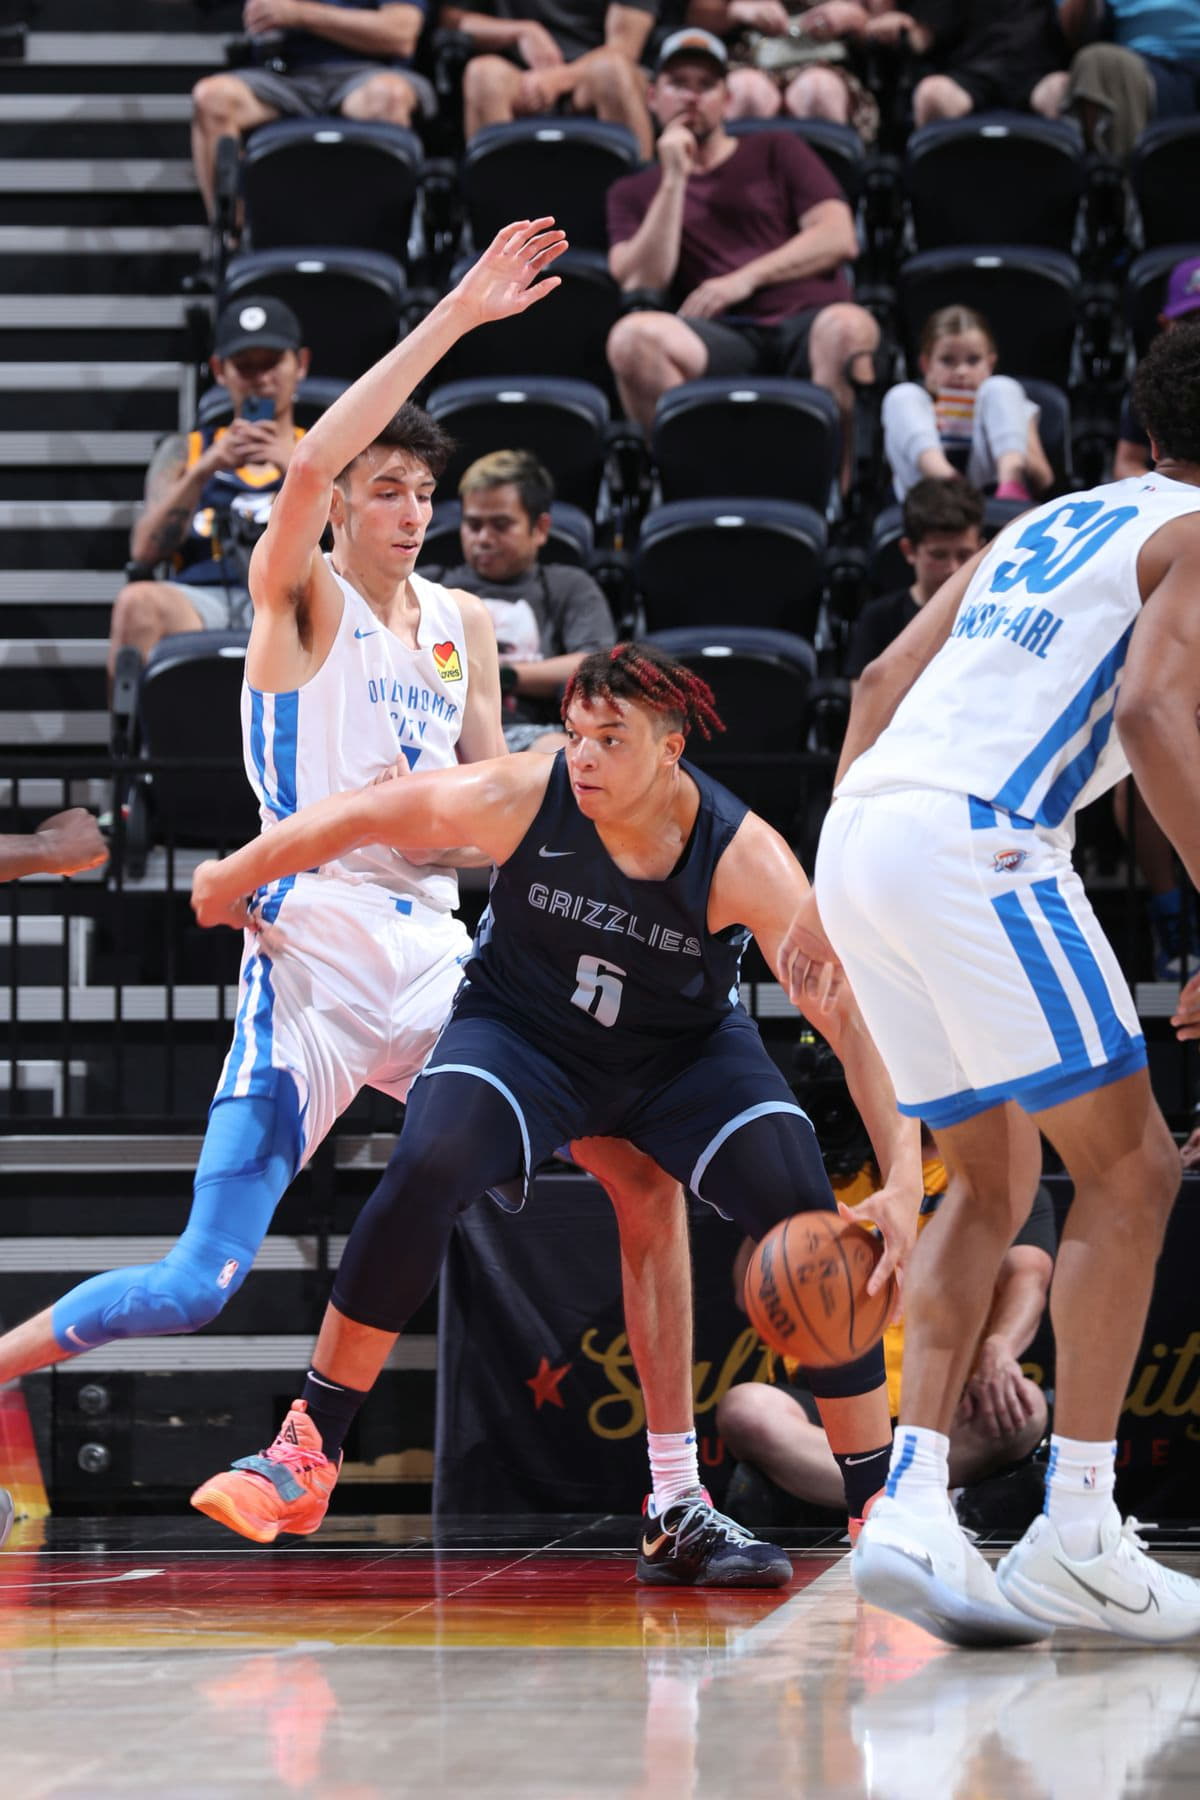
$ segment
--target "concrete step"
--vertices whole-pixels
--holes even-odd
[[[87,362],[188,362],[204,345],[193,343],[188,324],[189,307],[204,322],[211,313],[211,306],[176,295],[137,295],[114,293],[66,293],[49,290],[32,294],[0,293],[0,362],[28,361],[40,364],[53,360]]]
[[[94,32],[32,31],[27,35],[24,61],[27,67],[69,66],[89,69],[107,65],[126,71],[150,67],[201,68],[218,69],[224,65],[225,34],[178,31],[148,32],[123,32],[98,29]]]
[[[47,466],[59,470],[65,465],[132,467],[144,472],[157,446],[160,434],[134,431],[90,431],[68,432],[34,431],[0,431],[0,467],[31,469]]]
[[[119,500],[0,500],[0,561],[13,568],[35,567],[40,563],[59,569],[66,566],[80,571],[121,567],[129,553],[129,534],[139,506],[132,497]]]
[[[9,640],[22,636],[36,639],[55,636],[104,640],[107,635],[111,607],[125,580],[121,569],[0,569],[0,629]],[[48,537],[45,546],[48,555],[54,555],[56,542]]]
[[[125,93],[117,95],[36,93],[10,96],[3,105],[3,122],[7,124],[55,123],[109,124],[129,122],[148,123],[190,123],[192,102],[187,94],[155,94]]]
[[[0,159],[0,194],[114,194],[195,193],[195,178],[190,161],[182,159],[144,158],[52,158]]]
[[[193,273],[209,246],[210,234],[203,224],[168,223],[157,226],[86,223],[37,224],[31,223],[0,225],[0,252],[4,259],[4,286],[11,293],[90,292],[102,293],[116,287],[129,294],[178,294],[185,278]]]
[[[94,639],[54,639],[0,639],[0,670],[57,669],[102,669],[105,664],[105,644]]]
[[[74,711],[40,710],[20,711],[0,710],[0,747],[17,750],[90,748],[101,749],[108,746],[111,727],[108,711],[90,710]]]
[[[15,1065],[8,1059],[0,1059],[0,1114],[9,1110],[9,1100],[14,1091],[21,1096],[22,1113],[54,1118],[82,1113],[86,1102],[87,1063],[72,1058],[65,1067],[59,1059],[22,1058]]]
[[[190,390],[189,373],[179,362],[93,361],[65,360],[0,362],[0,432],[94,432],[104,430],[145,430],[156,439],[170,430],[183,429],[191,410],[187,397]]]
[[[87,981],[90,949],[94,926],[93,921],[84,917],[63,918],[50,915],[26,915],[15,918],[0,915],[0,982],[23,984],[62,980],[66,947],[66,975],[70,986],[79,986]]]
[[[0,640],[0,717],[7,710],[80,712],[107,707],[106,662],[106,640],[98,636],[78,639],[8,638]]]

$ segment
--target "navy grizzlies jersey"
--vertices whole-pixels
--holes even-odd
[[[543,803],[521,844],[494,876],[489,905],[480,922],[456,1012],[501,1015],[516,1031],[565,1058],[618,1075],[695,1042],[736,1008],[739,964],[750,933],[739,925],[713,935],[705,923],[714,869],[749,808],[696,768],[684,765],[699,790],[699,808],[690,838],[674,871],[662,882],[624,876],[574,799],[565,757],[556,755]]]

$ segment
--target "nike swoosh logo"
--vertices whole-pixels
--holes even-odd
[[[569,850],[563,851],[552,850],[544,846],[541,846],[538,853],[540,858],[555,858],[573,855],[575,853]]]
[[[68,1327],[65,1331],[65,1335],[70,1341],[81,1349],[85,1350],[89,1348],[94,1347],[81,1338],[73,1327]]]
[[[670,1534],[662,1533],[655,1540],[651,1541],[643,1537],[642,1546],[642,1554],[648,1558],[652,1558],[664,1544],[669,1541]]]
[[[932,1556],[927,1552],[918,1551],[895,1542],[887,1542],[886,1547],[910,1560],[931,1575],[935,1572]]]
[[[1152,1590],[1148,1589],[1145,1604],[1139,1607],[1128,1605],[1094,1587],[1080,1576],[1066,1563],[1055,1556],[1055,1563],[1076,1583],[1103,1606],[1112,1606],[1136,1616],[1144,1615],[1153,1606],[1158,1607],[1157,1597]]]
[[[377,628],[369,631],[364,631],[360,628],[356,628],[354,634],[357,639],[362,639],[377,634]]]
[[[853,1466],[877,1460],[882,1457],[890,1455],[890,1447],[885,1447],[873,1453],[859,1456],[844,1456],[843,1461],[846,1466]]]

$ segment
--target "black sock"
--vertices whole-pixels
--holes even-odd
[[[842,1475],[849,1517],[861,1519],[864,1506],[883,1486],[887,1476],[892,1445],[890,1441],[875,1450],[845,1454],[833,1453]]]
[[[350,1426],[367,1393],[347,1387],[331,1380],[314,1367],[310,1369],[305,1381],[302,1398],[306,1401],[309,1416],[321,1435],[323,1452],[331,1461],[336,1461]]]

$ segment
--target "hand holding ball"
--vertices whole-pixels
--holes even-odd
[[[882,1252],[880,1239],[860,1225],[828,1210],[796,1214],[775,1226],[756,1246],[745,1277],[745,1303],[749,1318],[767,1344],[810,1368],[836,1367],[861,1357],[880,1340],[899,1293],[894,1275],[872,1297],[866,1287]]]

